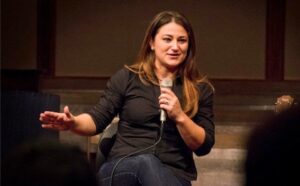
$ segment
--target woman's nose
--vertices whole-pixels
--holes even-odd
[[[174,50],[176,50],[180,47],[178,47],[178,42],[177,41],[173,41],[171,44],[171,48]]]

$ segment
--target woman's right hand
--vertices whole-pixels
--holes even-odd
[[[39,118],[42,123],[42,125],[41,125],[43,128],[57,130],[61,131],[65,130],[69,130],[75,127],[75,118],[71,113],[69,110],[68,106],[65,106],[64,108],[64,112],[62,113],[47,111],[44,112],[40,114],[40,118]]]

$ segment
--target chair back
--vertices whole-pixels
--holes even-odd
[[[107,157],[114,143],[115,142],[119,119],[117,118],[115,118],[104,130],[101,135],[99,141],[97,151],[96,159],[96,163],[95,168],[96,166],[96,171],[98,171],[100,167],[107,159]]]

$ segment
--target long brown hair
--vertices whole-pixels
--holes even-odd
[[[179,13],[174,11],[163,11],[156,15],[147,28],[143,42],[137,57],[137,60],[135,64],[129,66],[125,65],[128,69],[138,74],[142,82],[146,84],[150,83],[155,84],[159,84],[154,70],[155,55],[150,46],[150,42],[154,39],[159,29],[164,25],[174,21],[176,23],[180,25],[187,31],[188,35],[188,42],[189,44],[187,56],[182,64],[180,64],[178,75],[182,78],[183,82],[183,105],[182,103],[183,110],[188,116],[193,117],[198,110],[198,105],[199,97],[200,93],[197,87],[197,83],[204,81],[204,78],[200,74],[197,66],[195,63],[195,53],[196,49],[194,33],[190,24],[186,17]]]

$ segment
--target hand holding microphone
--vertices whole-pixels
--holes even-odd
[[[160,83],[160,87],[162,88],[166,88],[171,89],[173,85],[173,83],[172,79],[163,79]],[[166,111],[163,109],[161,109],[160,120],[161,122],[165,122],[166,121],[167,115]],[[164,101],[163,105],[164,104],[168,105],[169,102],[167,98],[164,98],[163,102]],[[160,103],[161,105],[161,101],[163,98],[160,99]],[[161,94],[160,98],[162,96]]]
[[[173,86],[173,81],[170,79],[163,79],[160,84],[161,91],[161,95],[159,97],[159,103],[161,110],[160,120],[161,122],[165,122],[167,117],[175,121],[184,114],[183,110],[182,110],[180,102],[178,98],[172,90],[171,90]]]

